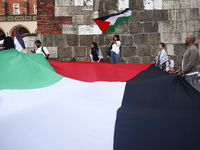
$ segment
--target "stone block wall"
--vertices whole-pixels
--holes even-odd
[[[24,37],[23,38],[26,48],[26,49],[23,50],[24,53],[33,53],[30,51],[35,49],[35,42],[37,39],[38,38],[36,34],[30,34],[28,35],[27,35]],[[47,43],[47,48],[51,55],[50,56],[51,59],[58,58],[58,54],[57,47],[53,47],[51,43],[50,45],[51,42],[50,41],[48,45]],[[50,40],[50,38],[46,37],[44,37],[49,39],[47,39],[45,40]]]
[[[76,57],[76,61],[90,61],[89,54],[90,46],[93,41],[97,42],[104,55],[105,60],[109,62],[109,58],[106,54],[107,48],[109,44],[106,39],[106,36],[111,37],[116,34],[119,34],[122,43],[121,58],[121,62],[130,63],[151,63],[154,57],[158,52],[158,44],[162,42],[166,43],[166,49],[168,54],[171,54],[175,62],[176,67],[180,66],[183,53],[186,48],[184,44],[187,34],[195,34],[197,38],[196,45],[200,48],[200,0],[142,0],[66,0],[38,0],[38,38],[43,41],[44,45],[52,47],[57,47],[58,56],[55,60],[71,61],[71,57]],[[92,19],[112,13],[116,13],[119,12],[128,7],[132,10],[132,15],[130,19],[118,25],[114,33],[110,33],[106,35],[102,33]]]

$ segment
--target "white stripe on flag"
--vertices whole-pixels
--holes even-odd
[[[127,17],[131,16],[132,11],[130,10],[127,11],[122,14],[110,17],[106,20],[104,21],[109,22],[111,23],[109,24],[110,26],[115,24],[116,20],[121,17]]]
[[[0,96],[0,150],[20,150],[24,149],[31,150],[81,150],[85,149],[90,150],[113,150],[113,146],[114,130],[117,111],[121,105],[126,83],[124,82],[98,82],[90,83],[78,81],[66,78],[63,78],[61,81],[51,86],[45,88],[30,90],[2,90]]]
[[[14,39],[15,48],[19,51],[23,50],[24,48],[25,50],[25,45],[23,40],[17,28],[15,28]]]
[[[15,50],[16,48],[19,52],[20,51],[24,49],[21,45],[16,37],[14,38]]]

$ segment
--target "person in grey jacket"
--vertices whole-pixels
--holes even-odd
[[[188,35],[185,40],[185,44],[189,47],[188,48],[185,52],[183,56],[182,63],[182,67],[178,70],[174,73],[176,73],[184,78],[187,82],[193,86],[194,86],[194,81],[197,79],[198,75],[199,58],[199,55],[198,50],[194,44],[195,40],[196,42],[196,37],[193,35]]]

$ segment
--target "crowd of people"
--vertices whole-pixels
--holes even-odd
[[[191,34],[186,37],[185,42],[185,43],[188,47],[184,54],[183,53],[182,65],[179,70],[175,71],[174,68],[174,60],[171,59],[171,55],[167,55],[166,51],[165,50],[165,44],[163,43],[159,43],[159,51],[158,55],[155,56],[155,61],[152,63],[158,68],[168,73],[174,73],[183,77],[187,82],[193,86],[194,86],[194,82],[197,78],[198,76],[199,58],[199,54],[197,49],[195,45],[194,44],[196,40],[195,36]],[[120,35],[114,35],[112,39],[112,41],[108,36],[107,39],[110,44],[109,48],[110,52],[109,51],[110,58],[110,62],[113,63],[119,63],[120,61],[120,56],[121,42],[119,36]],[[104,62],[104,60],[103,55],[96,42],[93,42],[91,45],[90,54],[91,62],[96,63]],[[47,59],[49,58],[50,54],[46,47],[41,44],[41,41],[37,40],[36,42],[35,40],[36,49],[30,52],[35,53],[41,53]],[[1,50],[14,49],[15,45],[12,38],[7,36],[4,40],[3,47]]]
[[[33,50],[30,51],[33,53],[39,53],[43,54],[43,56],[47,59],[49,58],[50,54],[46,47],[42,45],[40,40],[36,40],[35,43],[36,48]],[[12,37],[8,36],[4,38],[3,47],[2,45],[1,52],[2,50],[15,49],[15,45]]]
[[[188,49],[184,52],[182,62],[182,66],[176,71],[174,71],[174,61],[172,60],[170,55],[167,55],[167,54],[164,48],[165,48],[165,44],[164,43],[160,43],[159,46],[159,51],[158,55],[155,56],[155,63],[154,61],[155,66],[164,71],[170,73],[174,73],[178,75],[183,77],[190,85],[194,86],[195,79],[196,81],[198,76],[199,59],[199,55],[197,47],[194,44],[196,40],[196,38],[195,36],[191,34],[192,35],[188,35],[185,40],[185,44],[187,45]]]

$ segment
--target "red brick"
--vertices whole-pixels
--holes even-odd
[[[24,0],[7,0],[6,3],[7,1],[6,13],[10,15],[14,14],[13,13],[13,4],[15,3],[19,3],[20,13],[21,14],[26,13],[26,8],[24,6]],[[37,2],[37,0],[32,0],[27,2],[29,3],[28,7],[28,14],[34,14],[34,4],[38,3]],[[3,0],[0,0],[1,7],[0,10],[0,15],[4,15],[5,13],[5,11],[2,7]]]
[[[64,22],[62,23],[64,24],[71,24],[71,22],[66,22],[68,21]]]
[[[72,22],[72,17],[55,17],[54,15],[55,1],[53,0],[37,0],[38,4],[40,4],[40,7],[38,7],[38,32],[40,32],[42,34],[62,34],[62,24],[71,24]],[[44,23],[45,23],[45,25],[41,24]],[[41,28],[42,30],[42,31],[40,30]]]

